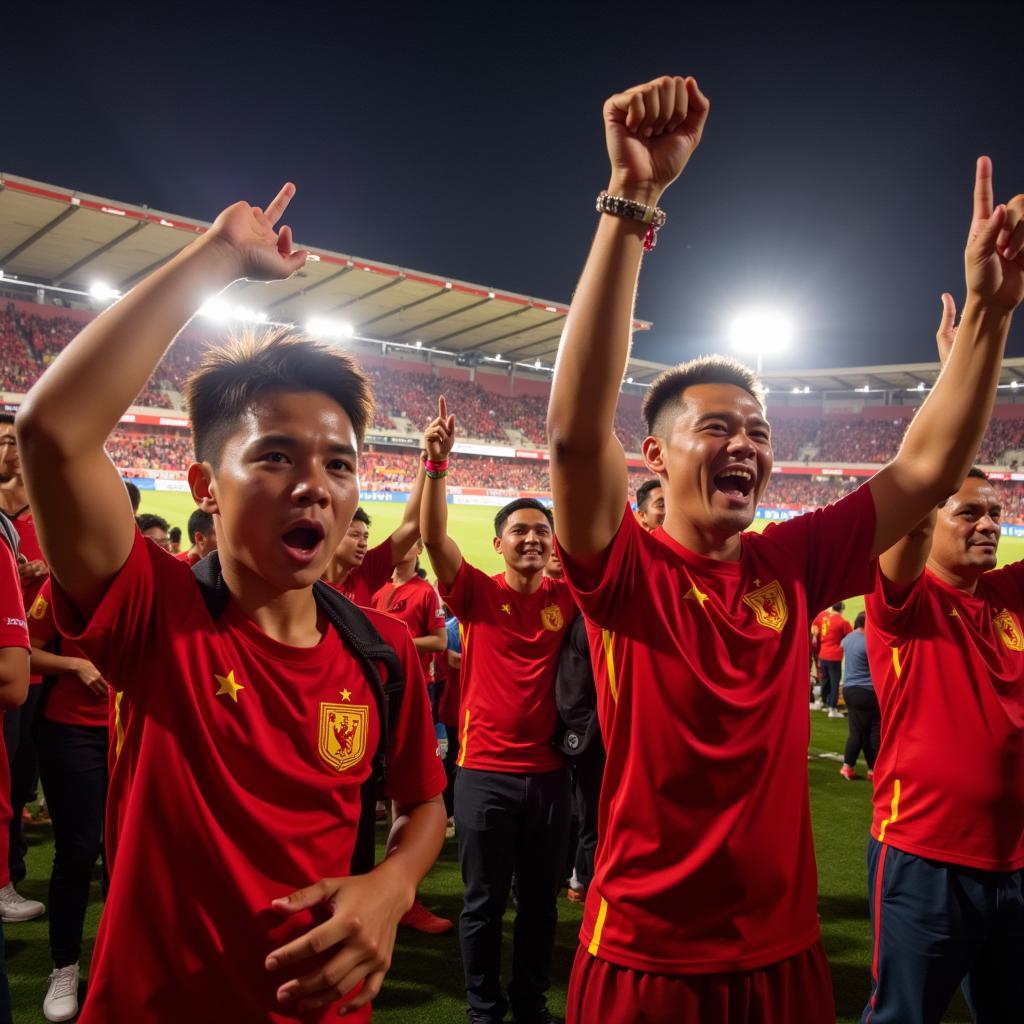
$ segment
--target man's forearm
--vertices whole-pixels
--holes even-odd
[[[374,873],[386,877],[407,900],[407,905],[412,906],[416,888],[435,862],[443,844],[447,818],[442,798],[438,796],[430,801],[406,807],[396,806],[395,819],[389,836],[384,860],[374,869]]]
[[[426,635],[413,638],[413,643],[419,651],[438,653],[444,652],[447,648],[447,641],[445,637],[441,636]]]
[[[214,239],[204,237],[194,242],[84,328],[54,362],[29,393],[18,418],[30,446],[34,432],[41,429],[65,458],[101,446],[148,380],[170,344],[206,298],[227,286],[238,275],[234,265]]]
[[[421,529],[420,519],[425,476],[425,466],[421,456],[418,470],[409,499],[405,507],[401,523],[390,536],[392,560],[394,565],[403,560],[420,535]]]
[[[40,648],[33,648],[30,657],[31,670],[34,675],[53,675],[76,672],[78,661],[72,658],[58,655]]]

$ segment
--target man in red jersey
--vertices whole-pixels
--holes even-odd
[[[664,525],[665,515],[665,502],[663,488],[659,479],[647,480],[637,489],[636,496],[637,507],[636,512],[637,518],[641,526],[649,532]]]
[[[8,538],[9,525],[3,524],[3,535],[0,539],[0,710],[6,712],[21,705],[26,698],[29,687],[29,654],[30,646],[21,593],[21,588],[14,548],[15,537]],[[0,923],[0,1024],[13,1024],[11,1000],[6,970],[2,923]],[[9,790],[7,759],[0,750],[0,793]]]
[[[817,653],[822,690],[822,701],[827,706],[829,718],[843,717],[838,708],[838,703],[842,673],[842,639],[852,631],[852,626],[841,614],[844,608],[843,602],[838,602],[829,609],[820,613],[814,620],[811,628],[813,648],[816,639]]]
[[[19,416],[19,443],[44,549],[52,566],[55,616],[60,632],[83,650],[117,691],[130,721],[110,780],[112,881],[94,952],[82,1024],[127,1020],[221,1024],[225,1021],[333,1021],[343,1006],[364,1022],[390,963],[396,928],[444,840],[443,777],[418,662],[405,625],[373,611],[360,614],[361,628],[375,627],[407,681],[395,721],[382,719],[377,663],[358,659],[356,641],[331,624],[341,615],[316,584],[358,503],[357,452],[372,410],[368,384],[348,355],[284,329],[211,349],[186,389],[197,459],[188,472],[193,497],[216,521],[218,572],[202,591],[194,571],[142,537],[103,443],[176,336],[208,296],[238,279],[283,280],[304,264],[305,253],[292,251],[290,229],[274,230],[295,189],[288,184],[265,211],[240,201],[222,212],[210,229],[83,329],[35,384]],[[399,808],[384,858],[368,875],[348,876],[377,741],[388,725],[387,792]],[[208,598],[214,589],[225,601],[217,612]]]
[[[426,480],[421,532],[444,599],[463,629],[459,726],[460,747],[454,797],[454,818],[465,891],[459,929],[470,1024],[501,1022],[510,1002],[517,1024],[545,1024],[553,1020],[545,1002],[557,920],[557,895],[564,877],[569,819],[569,787],[564,758],[554,744],[558,723],[554,684],[562,641],[577,612],[566,583],[544,576],[553,541],[552,513],[534,499],[518,499],[503,507],[496,516],[494,546],[506,564],[503,572],[490,576],[466,562],[448,533],[445,478],[456,425],[441,397],[438,416],[426,430]],[[513,952],[513,974],[506,999],[501,986],[501,930],[513,875],[516,879],[517,906]]]
[[[628,355],[637,272],[663,216],[656,203],[699,144],[709,105],[693,79],[664,77],[610,98],[603,112],[612,172],[597,233],[565,326],[547,415],[551,470],[563,567],[588,622],[607,760],[598,850],[569,995],[569,1021],[633,1022],[640,1004],[647,1022],[699,1020],[704,1024],[831,1024],[835,1013],[827,964],[820,944],[806,762],[809,613],[869,587],[871,563],[956,486],[971,464],[992,407],[1011,312],[1024,293],[1005,230],[1017,230],[1023,203],[992,209],[989,161],[978,161],[976,216],[966,254],[969,296],[958,344],[948,366],[909,428],[898,456],[866,485],[836,504],[754,533],[746,532],[771,473],[772,451],[761,391],[751,371],[731,360],[708,358],[665,372],[646,396],[644,456],[665,487],[667,512],[664,528],[649,535],[628,512],[626,461],[613,430],[615,409]]]
[[[50,679],[38,726],[38,747],[41,778],[53,824],[54,857],[49,886],[49,939],[53,966],[43,1004],[43,1015],[49,1021],[67,1021],[78,1013],[79,964],[83,929],[94,866],[102,851],[102,833],[108,778],[108,686],[102,675],[77,646],[59,636],[53,614],[51,584],[48,578],[28,611],[33,671]]]
[[[391,535],[373,548],[369,547],[370,518],[362,507],[357,508],[348,529],[339,544],[325,574],[325,580],[360,607],[370,607],[377,591],[387,583],[395,566],[407,556],[419,537],[420,505],[424,478],[421,457],[419,470],[409,499],[404,508],[401,523]]]
[[[447,641],[444,615],[438,595],[434,588],[418,574],[418,557],[422,550],[422,543],[418,541],[395,566],[390,580],[373,595],[372,606],[378,610],[393,615],[406,623],[420,658],[424,680],[432,679],[432,666],[435,655],[446,651]],[[452,922],[429,911],[417,897],[412,907],[403,917],[400,924],[428,934],[444,934],[454,929]]]
[[[179,560],[186,561],[189,565],[193,565],[210,552],[216,550],[217,544],[215,526],[212,515],[204,510],[197,507],[190,515],[187,526],[188,536],[191,545],[187,550],[176,555]]]

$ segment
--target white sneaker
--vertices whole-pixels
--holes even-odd
[[[43,1014],[46,1020],[52,1022],[60,1022],[72,1020],[78,1014],[78,990],[80,969],[78,962],[61,968],[55,968],[49,976],[49,987],[43,1003]]]
[[[831,719],[844,718],[843,713],[836,708],[830,708],[828,712],[828,717]]]
[[[6,923],[20,922],[35,919],[45,913],[45,905],[40,901],[25,899],[16,892],[12,883],[0,888],[0,920]]]
[[[817,700],[810,702],[809,707],[812,710],[822,710],[826,707],[820,700]]]

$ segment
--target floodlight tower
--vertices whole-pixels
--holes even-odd
[[[739,314],[730,322],[727,333],[732,349],[742,355],[755,357],[758,377],[762,373],[765,354],[775,354],[789,348],[792,343],[794,332],[791,319],[783,312],[767,309],[752,309]]]

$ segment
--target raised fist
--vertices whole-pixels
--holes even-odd
[[[265,211],[242,201],[233,204],[219,214],[205,237],[211,242],[221,245],[236,263],[237,276],[257,281],[269,281],[285,279],[303,266],[308,254],[303,250],[292,252],[292,231],[286,224],[278,231],[274,229],[295,193],[295,186],[287,182]]]
[[[968,290],[990,307],[1011,311],[1024,299],[1024,195],[1017,195],[1006,205],[993,206],[992,166],[988,156],[978,158],[974,196],[974,212],[965,254],[965,271]]]
[[[443,461],[447,459],[455,442],[455,415],[448,413],[445,397],[441,396],[438,401],[438,415],[426,428],[424,438],[424,445],[428,458],[433,461]]]
[[[709,108],[709,101],[701,92],[694,78],[664,76],[610,97],[604,105],[606,140],[611,166],[610,193],[653,205],[661,194],[681,172],[700,141]]]

